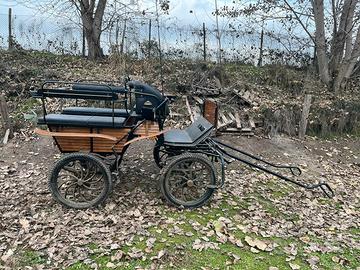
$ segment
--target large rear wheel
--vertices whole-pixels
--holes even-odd
[[[101,159],[90,154],[82,153],[72,153],[64,156],[56,163],[51,172],[48,185],[51,192],[55,200],[68,207],[79,209],[89,208],[100,204],[105,201],[111,191],[112,185],[111,178],[111,174],[108,168]]]

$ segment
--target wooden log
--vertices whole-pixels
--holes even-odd
[[[9,130],[9,138],[11,138],[13,134],[13,132],[8,110],[8,107],[4,95],[0,95],[0,112],[2,121],[2,125],[5,131]]]
[[[302,113],[301,118],[299,125],[299,137],[300,139],[304,139],[306,133],[308,118],[310,110],[311,105],[311,101],[312,97],[310,94],[306,94],[304,100]]]

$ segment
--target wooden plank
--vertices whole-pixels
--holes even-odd
[[[252,104],[251,95],[252,94],[248,91],[244,90],[236,91],[238,90],[233,90],[233,91],[237,96],[250,105]]]
[[[246,133],[241,133],[241,136],[254,136],[254,133],[253,132],[250,132]]]
[[[228,124],[229,122],[229,121],[223,113],[220,113],[220,116],[223,122],[223,123]]]
[[[218,128],[222,128],[231,124],[234,122],[232,119],[228,119],[225,115],[224,113],[220,113],[221,122],[219,118],[219,121]]]
[[[185,101],[188,112],[190,116],[190,119],[193,123],[194,121],[194,116],[193,116],[191,108],[188,100],[187,96],[185,96]]]
[[[236,121],[236,119],[234,115],[234,114],[231,113],[233,112],[228,112],[228,115],[230,118],[231,119],[234,121]]]
[[[236,128],[227,128],[223,131],[227,132],[234,133],[240,133],[240,130]]]
[[[254,130],[256,126],[255,127],[255,123],[253,119],[254,118],[249,118],[249,125],[252,130]]]
[[[242,125],[241,126],[240,116],[238,112],[235,113],[235,117],[236,127],[239,129],[241,129]]]
[[[204,101],[200,98],[196,96],[192,96],[195,101],[201,105],[203,105]]]
[[[86,133],[66,132],[52,132],[45,130],[43,130],[36,128],[35,131],[36,134],[43,136],[63,137],[71,137],[76,138],[74,137],[89,138],[101,138],[113,141],[117,141],[118,140],[116,137],[108,135],[103,134],[91,133]]]

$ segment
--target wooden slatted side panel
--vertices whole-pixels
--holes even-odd
[[[55,139],[60,148],[61,152],[75,152],[82,151],[100,153],[112,153],[112,148],[114,144],[113,140],[109,140],[102,138],[92,138],[70,137],[62,137],[56,136]],[[127,141],[127,136],[130,131],[130,128],[94,128],[92,129],[84,127],[58,127],[54,126],[50,127],[51,131],[56,132],[63,132],[86,133],[94,133],[110,135],[123,140],[117,144],[114,149],[117,152],[121,152],[124,146]],[[140,136],[148,136],[157,135],[159,131],[159,127],[157,122],[150,121],[146,121],[138,127],[134,133],[135,135]]]
[[[150,121],[146,121],[135,130],[134,134],[141,136],[147,136],[156,135],[159,131],[159,126],[157,122]]]
[[[70,137],[55,137],[56,141],[59,146],[61,151],[66,152],[67,152],[90,151],[91,147],[91,140],[90,138]],[[51,131],[58,132],[65,132],[86,133],[90,133],[90,129],[85,127],[86,128],[76,127],[51,127]]]
[[[96,133],[104,134],[113,136],[118,138],[119,139],[123,138],[122,141],[117,144],[114,149],[117,152],[121,152],[125,143],[127,140],[127,134],[129,133],[130,129],[126,128],[115,129],[107,128],[102,128],[100,129],[96,129]],[[93,152],[104,153],[111,153],[114,142],[106,139],[98,138],[93,138]]]

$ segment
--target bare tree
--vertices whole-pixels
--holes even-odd
[[[103,52],[101,48],[100,41],[101,33],[105,30],[104,24],[108,26],[111,22],[111,18],[105,23],[104,18],[105,10],[107,6],[107,0],[61,0],[57,2],[50,0],[37,1],[33,0],[18,0],[18,2],[28,7],[37,9],[42,12],[45,13],[60,17],[64,17],[73,22],[78,24],[78,16],[80,16],[82,25],[88,46],[88,57],[91,59],[95,59],[103,57]]]
[[[100,42],[100,38],[102,31],[102,27],[104,14],[106,6],[107,0],[98,0],[96,4],[96,0],[70,0],[75,6],[80,13],[81,18],[83,25],[85,35],[88,46],[88,57],[91,59],[95,59],[103,57],[103,52],[101,48]]]
[[[250,15],[258,19],[261,14],[269,14],[269,10],[275,10],[277,15],[274,18],[280,17],[280,21],[284,24],[284,31],[293,27],[295,22],[303,29],[305,34],[309,36],[316,50],[316,54],[318,70],[321,81],[337,94],[345,87],[347,81],[351,76],[360,57],[360,15],[359,0],[332,0],[328,1],[320,0],[259,0],[255,4],[251,0],[249,5],[245,7],[242,1],[242,7],[237,10],[231,10],[230,16]],[[287,14],[285,20],[283,14]],[[332,16],[325,16],[329,13]]]

